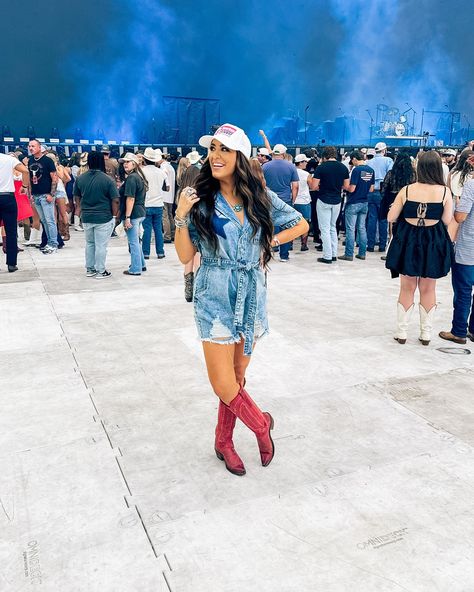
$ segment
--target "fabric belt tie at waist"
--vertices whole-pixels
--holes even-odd
[[[244,260],[237,261],[221,258],[215,258],[203,257],[200,264],[204,266],[234,269],[238,272],[238,281],[236,302],[234,316],[234,326],[239,327],[243,325],[247,292],[250,296],[248,303],[248,313],[246,326],[244,334],[245,341],[244,346],[244,355],[251,355],[253,347],[254,337],[255,321],[257,309],[257,274],[261,265],[260,261],[254,262],[248,262]]]

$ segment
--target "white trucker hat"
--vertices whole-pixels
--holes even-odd
[[[214,135],[204,135],[199,139],[199,143],[202,147],[209,148],[213,139],[217,140],[227,147],[233,150],[239,151],[249,159],[251,155],[251,144],[249,139],[242,129],[232,124],[225,123],[217,129]]]

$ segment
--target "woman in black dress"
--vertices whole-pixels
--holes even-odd
[[[419,312],[420,316],[420,340],[423,345],[428,345],[430,341],[436,304],[436,279],[443,277],[449,273],[454,256],[452,243],[447,232],[447,227],[452,217],[452,193],[444,184],[441,158],[434,150],[420,155],[417,166],[417,182],[401,188],[389,211],[387,218],[390,223],[397,222],[387,255],[386,266],[391,272],[393,277],[400,277],[400,292],[397,307],[398,327],[394,337],[401,345],[406,342],[408,325],[414,306],[414,296],[417,286],[420,294]]]

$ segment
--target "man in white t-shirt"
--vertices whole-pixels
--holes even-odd
[[[18,251],[17,234],[17,216],[18,212],[17,203],[15,198],[14,171],[18,172],[22,174],[22,191],[26,192],[29,185],[29,175],[28,168],[24,165],[14,156],[0,153],[0,218],[3,222],[6,236],[4,239],[6,243],[6,261],[9,273],[17,270],[17,255]]]
[[[155,150],[156,158],[156,164],[166,174],[168,182],[167,183],[169,189],[163,193],[164,208],[163,215],[164,243],[171,243],[174,239],[175,226],[173,216],[173,208],[175,197],[175,186],[176,174],[174,168],[166,160],[160,148]]]
[[[310,184],[312,176],[305,170],[308,162],[310,160],[305,154],[301,153],[296,156],[294,160],[299,179],[298,192],[296,197],[293,203],[293,207],[299,212],[300,212],[307,222],[309,223],[311,219],[311,199],[309,182]],[[307,233],[301,237],[301,251],[308,251],[307,240],[308,242],[308,233]]]
[[[153,229],[155,237],[155,244],[157,259],[161,259],[165,257],[162,226],[164,203],[163,199],[165,190],[168,186],[168,178],[164,170],[156,166],[158,156],[152,148],[146,148],[143,156],[145,163],[142,170],[148,182],[148,188],[145,199],[146,216],[143,222],[143,229],[142,246],[145,259],[149,259],[151,247],[151,234]]]

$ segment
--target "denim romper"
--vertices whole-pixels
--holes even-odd
[[[244,354],[249,356],[252,352],[254,341],[268,333],[268,325],[266,307],[266,275],[261,264],[260,228],[252,238],[253,230],[244,212],[244,222],[242,226],[231,206],[218,191],[215,198],[215,210],[212,222],[218,241],[217,252],[199,237],[195,228],[191,223],[189,230],[191,239],[201,254],[201,265],[196,274],[194,286],[194,315],[199,336],[202,341],[224,344],[238,343],[244,337]],[[272,202],[271,214],[274,225],[284,229],[293,228],[303,217],[291,207],[278,198],[276,194],[267,190]]]

